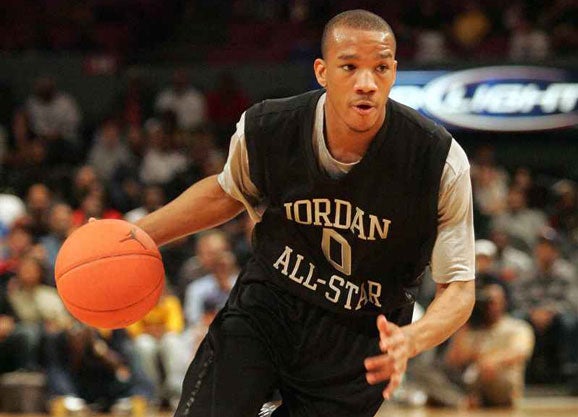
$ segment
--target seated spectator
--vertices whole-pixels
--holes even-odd
[[[49,142],[64,140],[72,143],[76,143],[78,138],[78,131],[81,120],[81,112],[76,102],[73,97],[61,91],[57,90],[54,79],[50,77],[44,76],[36,80],[33,94],[27,99],[26,106],[26,111],[30,121],[32,129],[37,135],[47,138]]]
[[[167,400],[174,410],[177,406],[185,373],[188,363],[185,358],[184,347],[180,335],[184,328],[184,317],[180,301],[177,297],[168,293],[165,286],[165,292],[155,307],[141,320],[128,327],[127,331],[134,341],[136,352],[141,360],[144,371],[150,380],[154,382],[156,389],[156,397],[158,401]]]
[[[0,285],[0,374],[23,369],[32,370],[36,369],[38,366],[36,354],[35,338],[20,325],[19,320],[8,299],[5,285]]]
[[[33,185],[28,189],[25,202],[26,204],[26,214],[24,218],[19,220],[19,224],[25,224],[27,228],[31,231],[35,240],[48,233],[49,227],[49,213],[53,200],[52,194],[46,185],[39,183]]]
[[[494,229],[499,228],[509,235],[513,246],[523,251],[530,252],[536,243],[541,230],[547,225],[545,215],[540,211],[528,208],[527,203],[527,197],[524,190],[519,187],[514,186],[509,189],[507,201],[508,207],[504,213],[498,215],[493,218],[491,228]]]
[[[495,228],[490,233],[490,239],[496,246],[496,254],[494,258],[493,269],[500,279],[505,282],[512,283],[520,279],[527,278],[533,270],[533,265],[531,257],[526,253],[517,249],[510,245],[510,239],[507,233],[503,230],[499,228]]]
[[[207,275],[193,282],[187,287],[185,297],[185,314],[188,325],[194,325],[201,319],[203,304],[209,298],[217,301],[219,309],[224,305],[236,280],[238,271],[235,258],[232,252],[226,251],[218,255],[211,267],[211,269]]]
[[[75,210],[80,207],[82,199],[96,188],[101,188],[102,186],[93,167],[89,165],[81,165],[76,171],[73,178],[71,195],[68,201]]]
[[[449,367],[460,372],[473,398],[473,402],[485,406],[514,406],[523,394],[525,365],[531,355],[534,343],[532,329],[523,321],[507,315],[506,299],[502,288],[497,285],[489,285],[479,292],[471,320],[452,339],[446,354],[446,362]]]
[[[572,339],[575,329],[578,310],[578,278],[575,267],[559,255],[560,238],[553,229],[548,228],[543,231],[534,249],[535,270],[533,274],[526,279],[517,281],[513,291],[517,315],[524,318],[531,324],[536,336],[536,347],[529,366],[528,376],[533,382],[544,383],[561,381],[564,368],[571,368],[578,357],[576,343]]]
[[[146,129],[148,140],[148,148],[143,158],[140,170],[140,180],[146,184],[165,184],[169,182],[180,172],[184,171],[187,166],[187,160],[185,156],[172,148],[170,139],[160,123],[154,120],[149,120],[146,125]]]
[[[179,289],[182,293],[183,300],[185,291],[189,284],[197,279],[207,275],[212,270],[219,256],[223,253],[232,249],[227,234],[217,228],[200,233],[197,237],[195,248],[195,255],[189,258],[182,266],[179,273]]]
[[[14,226],[9,232],[5,239],[5,243],[1,249],[0,256],[0,277],[5,277],[5,279],[13,275],[17,272],[18,266],[22,257],[32,249],[33,245],[33,238],[30,232],[25,228],[21,226]]]
[[[203,94],[191,86],[190,86],[187,73],[184,69],[176,69],[173,75],[172,82],[172,87],[162,90],[156,98],[155,109],[159,115],[167,111],[171,111],[176,114],[178,127],[184,130],[191,130],[199,127],[205,123],[207,117],[206,100]]]
[[[149,185],[144,187],[142,195],[142,205],[128,212],[124,215],[124,219],[129,222],[135,223],[143,217],[163,206],[166,202],[166,197],[163,188],[157,185]]]
[[[551,51],[549,38],[546,32],[537,28],[525,15],[520,15],[520,17],[512,22],[511,32],[509,42],[509,58],[514,61],[540,61],[546,59]]]
[[[35,258],[31,256],[24,256],[21,260],[16,274],[7,284],[7,298],[18,320],[21,331],[25,333],[28,340],[34,350],[33,354],[38,364],[40,343],[45,334],[62,330],[70,323],[70,318],[55,288],[42,284],[46,272],[42,264]]]
[[[479,1],[475,0],[468,0],[462,3],[462,9],[455,17],[453,23],[453,34],[456,42],[463,52],[470,52],[476,49],[482,42],[491,29],[491,23],[486,13],[482,8]]]
[[[122,141],[120,128],[116,121],[112,120],[106,120],[101,126],[95,137],[94,143],[88,156],[88,162],[94,169],[97,176],[101,181],[106,182],[110,181],[118,167],[129,162],[130,155],[127,146]]]
[[[47,279],[46,283],[51,286],[55,286],[54,275],[54,269],[57,255],[64,241],[73,230],[72,213],[71,207],[67,204],[61,203],[57,203],[50,209],[49,228],[49,233],[39,239],[39,243],[43,246],[46,251],[46,258],[48,270]]]
[[[203,302],[201,319],[195,324],[187,328],[183,335],[185,351],[185,356],[189,363],[193,359],[208,331],[210,325],[218,313],[220,301],[219,300],[208,298]]]
[[[48,407],[52,415],[60,416],[72,411],[88,412],[88,405],[93,411],[102,412],[110,410],[129,413],[136,417],[145,415],[149,402],[152,398],[152,387],[149,381],[142,378],[142,372],[134,367],[137,363],[130,348],[130,341],[124,329],[105,332],[76,323],[68,329],[48,336],[44,345],[49,403]]]
[[[569,243],[571,252],[578,251],[578,191],[575,182],[565,179],[557,182],[551,187],[555,198],[553,211],[550,218],[550,223]]]
[[[73,226],[78,227],[86,223],[92,217],[99,219],[122,219],[122,214],[116,210],[111,208],[106,205],[104,193],[100,191],[94,191],[96,192],[91,192],[85,196],[81,203],[80,208],[74,211],[72,220],[73,222]]]
[[[475,241],[476,269],[475,267],[476,288],[481,289],[489,285],[498,285],[503,289],[506,299],[507,306],[511,306],[512,302],[510,288],[507,282],[501,280],[495,273],[494,264],[494,260],[497,252],[497,248],[495,244],[488,240],[480,239]]]

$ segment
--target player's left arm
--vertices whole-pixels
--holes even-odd
[[[475,260],[474,251],[473,206],[468,162],[465,153],[454,140],[451,148],[441,182],[438,209],[438,234],[432,256],[432,275],[437,284],[436,296],[422,318],[411,324],[401,327],[390,322],[383,316],[378,316],[377,325],[380,335],[380,349],[384,354],[366,359],[365,364],[367,371],[366,378],[371,385],[390,380],[383,397],[388,398],[400,383],[409,359],[440,344],[448,338],[464,324],[470,316],[475,300],[474,267]]]

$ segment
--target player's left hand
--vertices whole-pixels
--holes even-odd
[[[367,371],[366,378],[369,384],[373,385],[389,380],[389,383],[383,393],[384,398],[390,399],[391,395],[401,382],[402,377],[407,368],[407,363],[410,357],[410,341],[408,335],[405,334],[400,327],[390,322],[381,314],[376,321],[380,336],[380,349],[383,354],[365,359],[364,363]]]

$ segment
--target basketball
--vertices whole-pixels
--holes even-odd
[[[154,241],[143,230],[132,224],[122,220],[97,220],[84,225],[72,233],[65,241],[58,254],[55,265],[55,277],[58,293],[69,312],[78,320],[91,326],[102,328],[121,328],[140,320],[156,304],[163,290],[164,284],[164,270],[161,256]]]

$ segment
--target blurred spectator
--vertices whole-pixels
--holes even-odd
[[[482,8],[478,0],[467,0],[462,3],[461,11],[455,17],[453,23],[453,31],[454,39],[464,53],[469,53],[479,46],[491,29],[491,23],[486,13]]]
[[[31,256],[24,256],[21,260],[15,277],[11,279],[8,285],[8,298],[17,316],[23,324],[42,330],[43,327],[53,330],[62,329],[68,325],[70,318],[55,288],[43,284],[45,278],[46,270],[39,260]]]
[[[33,238],[30,232],[25,228],[21,226],[14,226],[9,232],[5,239],[5,243],[2,248],[2,252],[0,258],[0,277],[8,278],[10,276],[16,273],[20,262],[21,258],[33,248]],[[0,284],[5,284],[4,282],[0,282]]]
[[[124,214],[124,219],[131,223],[135,223],[143,217],[161,207],[166,203],[166,199],[164,189],[157,185],[149,185],[144,187],[142,194],[142,206],[136,208]]]
[[[520,16],[513,24],[511,30],[512,30],[509,41],[509,59],[516,61],[541,61],[549,56],[551,50],[548,35],[542,30],[536,28],[528,18],[524,16]]]
[[[185,306],[185,314],[188,325],[195,325],[201,319],[204,302],[209,298],[217,301],[219,309],[224,305],[236,280],[238,271],[234,256],[231,251],[226,251],[219,254],[216,259],[207,275],[198,279],[190,284],[186,290],[184,308]]]
[[[57,90],[55,82],[53,78],[47,76],[43,76],[36,80],[33,93],[27,100],[26,105],[26,109],[31,125],[32,129],[36,134],[45,138],[49,141],[65,140],[72,143],[76,143],[78,138],[78,131],[81,120],[81,112],[75,100],[69,95],[63,92]]]
[[[129,151],[126,146],[122,141],[120,128],[117,122],[109,119],[104,122],[95,136],[95,141],[88,156],[88,162],[94,169],[96,174],[99,179],[106,182],[110,181],[116,170],[123,164],[127,164],[130,157]]]
[[[165,184],[172,180],[178,173],[184,171],[187,165],[187,161],[186,157],[177,151],[171,148],[171,143],[169,138],[159,122],[154,120],[149,120],[146,125],[146,129],[148,140],[148,148],[144,156],[140,170],[140,178],[143,183],[148,184]]]
[[[117,97],[113,106],[113,114],[118,115],[120,120],[119,121],[123,127],[138,127],[143,125],[145,121],[153,115],[153,111],[152,107],[153,99],[152,95],[149,93],[150,89],[145,86],[142,77],[138,74],[129,70],[127,74],[126,84],[123,90]]]
[[[0,282],[0,374],[15,371],[21,369],[31,370],[38,367],[35,354],[37,346],[34,346],[34,337],[19,324],[19,320],[10,303],[7,297],[5,284]]]
[[[449,55],[449,51],[447,50],[446,39],[444,32],[447,24],[447,16],[438,1],[433,0],[424,0],[416,3],[414,7],[408,8],[407,14],[404,19],[405,23],[411,28],[416,47],[414,55],[414,59],[418,62],[440,62],[448,59]]]
[[[94,189],[102,187],[98,179],[94,168],[89,165],[81,165],[77,170],[73,178],[71,195],[68,197],[73,208],[79,208],[82,201],[86,195],[91,193]]]
[[[489,285],[478,294],[472,317],[469,323],[454,336],[446,353],[446,363],[452,368],[462,373],[462,377],[473,396],[473,401],[483,406],[515,406],[517,401],[522,397],[525,383],[524,379],[525,365],[532,353],[534,342],[533,330],[523,321],[507,315],[507,303],[502,287],[495,285]]]
[[[507,201],[507,211],[494,217],[492,223],[492,229],[498,228],[508,234],[511,239],[511,244],[521,250],[528,252],[534,247],[540,232],[547,224],[545,215],[541,212],[527,207],[527,198],[524,190],[517,186],[513,186],[509,189]]]
[[[512,178],[511,186],[515,186],[521,188],[526,194],[528,207],[541,210],[545,210],[548,202],[548,187],[547,187],[540,183],[540,178],[536,179],[535,176],[529,168],[523,166],[515,168]]]
[[[506,298],[506,302],[508,306],[511,306],[512,298],[510,288],[508,283],[500,279],[498,275],[495,275],[494,262],[497,252],[497,248],[495,244],[488,240],[480,239],[475,242],[476,275],[475,273],[476,283],[476,288],[481,289],[489,285],[497,285],[501,287]]]
[[[16,274],[7,284],[7,298],[18,320],[21,331],[25,333],[27,340],[32,351],[33,360],[37,365],[39,362],[39,351],[41,341],[45,334],[62,330],[69,324],[70,318],[55,288],[42,284],[46,271],[39,260],[31,256],[25,256],[20,261]]]
[[[231,135],[235,131],[235,126],[241,115],[249,106],[250,102],[246,94],[240,87],[238,83],[231,72],[223,72],[219,78],[217,88],[207,94],[208,115],[210,120],[215,126],[221,143],[226,148]]]
[[[482,215],[491,216],[502,213],[506,206],[506,201],[508,186],[508,176],[504,169],[498,166],[495,161],[494,149],[490,146],[481,146],[476,149],[471,169],[472,183],[474,194],[474,202]]]
[[[189,326],[183,334],[184,342],[184,346],[186,350],[185,358],[190,362],[194,357],[202,341],[205,337],[208,331],[210,325],[216,316],[220,308],[220,301],[209,297],[204,302],[202,308],[202,312],[200,320],[196,324]]]
[[[57,255],[64,241],[73,230],[72,213],[72,209],[68,204],[62,203],[58,203],[53,205],[50,211],[49,224],[49,233],[39,239],[39,243],[45,248],[47,265],[49,271],[46,277],[46,284],[55,286],[54,275],[54,268]]]
[[[569,363],[576,357],[576,343],[572,338],[578,313],[578,278],[575,267],[560,257],[559,247],[561,243],[559,235],[553,229],[547,228],[542,232],[534,249],[535,270],[531,277],[516,282],[514,294],[516,311],[518,315],[525,318],[532,326],[536,335],[536,348],[529,369],[529,376],[535,382],[553,382],[560,381],[562,374],[563,367],[573,365]]]
[[[136,351],[140,358],[146,375],[154,382],[157,389],[156,395],[157,401],[168,400],[174,411],[177,406],[186,369],[188,364],[183,343],[180,336],[184,328],[184,316],[180,301],[177,297],[168,293],[165,286],[165,291],[156,306],[141,320],[128,327],[127,330],[134,340]]]
[[[189,130],[197,128],[206,122],[207,111],[205,98],[202,93],[190,86],[186,70],[182,69],[176,69],[173,75],[172,86],[160,92],[156,99],[155,107],[157,112],[161,114],[167,111],[171,111],[176,114],[178,126],[184,130]]]
[[[87,194],[82,201],[80,206],[81,207],[74,211],[72,220],[75,227],[81,226],[87,222],[92,217],[99,219],[122,219],[122,214],[118,211],[108,206],[105,199],[104,191],[95,191]]]
[[[494,261],[494,269],[500,280],[513,284],[516,280],[528,278],[533,269],[533,265],[531,257],[526,253],[511,246],[509,242],[509,236],[505,231],[498,228],[491,230],[490,237],[491,241],[496,245],[496,253]]]
[[[131,350],[131,343],[124,329],[104,332],[77,323],[70,328],[47,337],[44,348],[46,359],[47,384],[49,399],[49,409],[52,415],[57,416],[66,415],[73,411],[87,413],[89,404],[94,411],[101,412],[110,410],[138,417],[144,416],[147,410],[149,400],[152,399],[152,386],[149,381],[141,377],[142,372],[133,368],[136,361]]]
[[[544,22],[544,27],[548,28],[552,38],[552,45],[557,54],[563,56],[570,56],[575,54],[578,46],[578,27],[575,22],[578,21],[578,2],[575,0],[554,0],[549,6],[543,14]]]
[[[231,245],[227,234],[217,229],[214,229],[201,233],[196,237],[195,254],[191,257],[183,264],[179,273],[179,288],[184,299],[185,288],[188,287],[189,283],[197,279],[206,275],[213,270],[219,256],[223,253],[231,250]]]
[[[48,233],[49,227],[48,225],[49,213],[52,202],[52,194],[46,185],[39,183],[33,185],[28,189],[26,197],[26,206],[27,212],[25,217],[20,220],[32,233],[34,238],[37,239]]]
[[[9,228],[11,228],[15,221],[25,215],[26,208],[24,203],[17,195],[0,193],[0,240]]]
[[[567,239],[572,246],[572,251],[578,249],[578,196],[576,184],[572,181],[568,180],[561,180],[553,185],[552,190],[555,198],[553,210],[550,219],[550,224]]]

